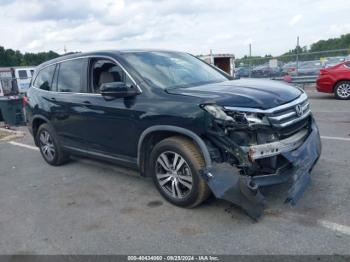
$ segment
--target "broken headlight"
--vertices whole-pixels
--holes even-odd
[[[202,108],[210,114],[216,119],[222,120],[225,121],[234,121],[234,119],[226,114],[222,107],[219,106],[214,104],[210,104],[206,105],[202,105],[204,106]]]
[[[243,124],[252,126],[255,125],[270,125],[270,123],[266,116],[264,114],[251,112],[247,112],[236,110],[237,111],[228,110],[224,109],[224,108],[214,104],[209,104],[211,105],[206,105],[202,106],[203,109],[209,113],[216,119],[222,120],[225,121],[232,121],[238,124]]]
[[[257,113],[234,111],[229,112],[229,114],[234,114],[233,118],[237,121],[236,119],[240,119],[240,121],[246,124],[251,125],[270,125],[270,124],[266,116],[262,114]]]

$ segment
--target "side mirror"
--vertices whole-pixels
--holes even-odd
[[[102,96],[106,96],[118,98],[122,98],[127,97],[134,96],[137,94],[134,90],[127,87],[124,82],[109,82],[111,83],[106,83],[102,84],[100,88],[100,92]]]

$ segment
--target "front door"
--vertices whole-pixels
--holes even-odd
[[[138,114],[134,107],[139,96],[124,98],[119,98],[103,97],[100,93],[100,88],[103,84],[113,82],[124,82],[128,88],[137,88],[135,83],[130,79],[122,68],[110,60],[98,58],[92,58],[89,63],[90,89],[91,95],[85,98],[89,101],[87,106],[89,114],[87,114],[89,126],[86,130],[86,139],[89,149],[100,152],[124,161],[136,162],[136,146],[137,142],[135,126]]]

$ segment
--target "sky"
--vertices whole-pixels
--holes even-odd
[[[219,0],[61,0],[0,0],[0,46],[15,49],[24,52],[36,52],[52,50],[61,54],[65,51],[87,51],[111,49],[153,48],[186,51],[196,55],[209,53],[211,48],[216,53],[233,53],[237,58],[247,54],[250,42],[252,46],[252,55],[262,55],[267,54],[278,55],[296,47],[296,37],[300,35],[300,45],[305,46],[321,39],[326,39],[350,32],[350,0],[344,0]]]

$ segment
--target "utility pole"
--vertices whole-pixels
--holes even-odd
[[[251,78],[251,43],[249,43],[249,78]]]
[[[297,40],[296,53],[296,75],[298,76],[299,60],[299,36],[297,36]]]

